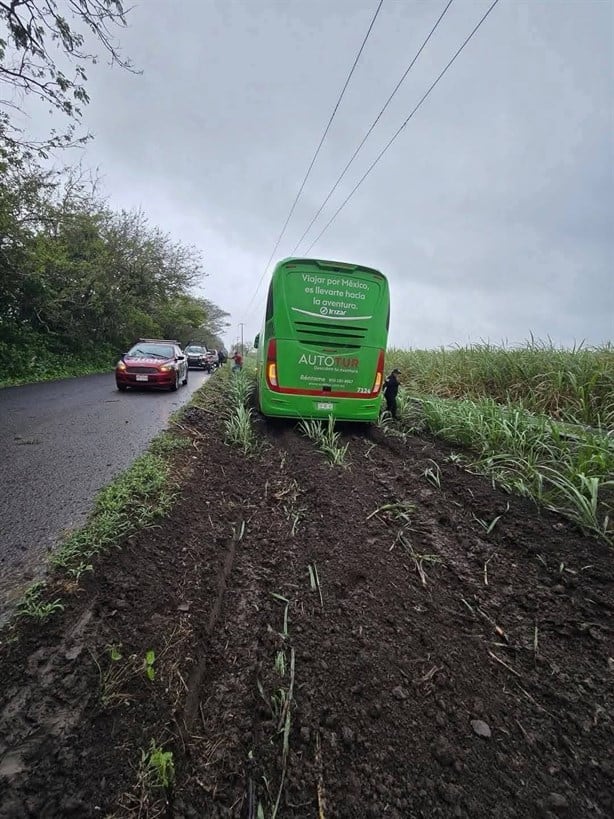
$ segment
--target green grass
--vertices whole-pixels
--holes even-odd
[[[4,378],[0,379],[0,389],[15,386],[20,386],[33,383],[39,383],[96,374],[110,373],[113,370],[112,365],[106,364],[99,364],[88,362],[73,362],[61,368],[55,368],[22,376],[17,378]]]
[[[225,421],[225,432],[226,440],[229,444],[238,448],[245,455],[249,455],[255,452],[258,444],[258,440],[252,425],[252,410],[240,404],[234,407],[228,418]]]
[[[172,430],[163,432],[154,438],[149,447],[149,453],[162,457],[166,457],[174,453],[190,447],[191,443],[189,438],[174,434]],[[191,402],[188,402],[186,406],[190,406]]]
[[[463,463],[467,468],[490,475],[504,488],[532,498],[538,503],[575,521],[584,530],[612,542],[614,535],[612,513],[614,498],[614,437],[595,430],[558,422],[546,415],[533,413],[514,405],[503,406],[491,399],[473,400],[458,400],[427,397],[412,399],[404,389],[399,396],[401,426],[418,431],[425,430],[465,450],[470,454],[454,455],[454,461]]]
[[[229,396],[234,405],[242,405],[247,406],[255,389],[255,371],[245,368],[238,372],[234,373],[228,368],[222,374],[226,381]]]
[[[3,374],[0,378],[0,388],[81,376],[99,373],[110,372],[117,358],[114,354],[107,350],[88,355],[77,355],[54,353],[44,349],[30,351],[27,346],[19,350],[19,354],[4,343],[0,341],[0,355],[6,352],[10,357],[11,365],[3,367]]]
[[[570,350],[533,340],[522,347],[497,347],[487,344],[436,350],[402,350],[394,348],[387,350],[386,371],[398,366],[401,370],[403,382],[412,393],[447,398],[491,399],[502,404],[512,404],[516,407],[572,423],[607,429],[614,429],[614,349],[611,344],[593,348],[580,346]]]
[[[53,566],[67,570],[107,551],[121,539],[134,532],[152,525],[156,520],[169,512],[174,499],[174,490],[169,486],[170,464],[168,458],[150,451],[142,455],[123,473],[99,493],[95,501],[93,511],[85,526],[69,536],[52,555],[50,561]],[[167,448],[168,444],[155,441],[152,447]]]
[[[46,619],[49,615],[57,611],[61,611],[64,607],[59,598],[46,601],[42,599],[42,594],[46,586],[44,582],[40,581],[30,585],[18,607],[18,616],[25,617],[41,621]]]
[[[326,424],[321,420],[313,419],[300,421],[299,426],[300,431],[307,437],[314,441],[318,447],[326,456],[330,462],[334,465],[342,466],[346,465],[346,457],[349,444],[340,445],[340,435],[335,429],[334,417],[330,416]]]
[[[253,411],[249,405],[255,386],[255,371],[245,367],[241,371],[233,373],[229,367],[215,374],[216,386],[226,397],[225,417],[224,424],[226,442],[230,445],[236,447],[246,456],[252,455],[258,450],[259,442],[253,426]]]
[[[143,761],[150,776],[150,781],[153,787],[157,787],[167,790],[173,785],[175,778],[175,772],[173,754],[171,751],[164,751],[162,747],[157,745],[152,738],[148,751],[143,751]]]

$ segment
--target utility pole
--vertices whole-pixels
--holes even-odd
[[[243,333],[244,323],[239,323],[239,325],[241,329],[241,353],[244,357],[245,353],[244,348]]]

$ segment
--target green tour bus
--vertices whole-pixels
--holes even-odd
[[[270,282],[263,328],[255,340],[258,366],[257,387],[259,409],[263,415],[271,417],[316,418],[366,422],[376,420],[379,415],[390,311],[388,282],[384,275],[376,270],[356,264],[300,258],[287,258],[276,265]]]

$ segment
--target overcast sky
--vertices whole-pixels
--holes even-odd
[[[614,337],[614,4],[609,0],[502,0],[342,213],[310,252],[317,257],[359,262],[378,268],[389,277],[392,298],[391,343],[400,346],[429,347],[485,340],[519,342],[533,335],[566,345],[578,342],[601,343]],[[122,49],[144,73],[140,77],[100,64],[89,72],[91,101],[83,121],[96,136],[83,155],[87,165],[99,166],[112,207],[143,208],[155,224],[203,250],[206,272],[202,292],[232,314],[227,343],[235,341],[241,320],[250,339],[259,329],[268,274],[251,309],[247,307],[377,5],[377,0],[137,0],[121,39]],[[444,7],[446,0],[386,0],[275,259],[287,256]],[[318,222],[322,227],[489,6],[491,0],[456,0]]]

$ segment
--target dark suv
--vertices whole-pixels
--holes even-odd
[[[121,358],[116,367],[115,373],[117,389],[123,391],[130,387],[167,388],[171,390],[177,390],[180,384],[188,384],[188,361],[180,346],[179,342],[174,340],[152,339],[141,339]]]

